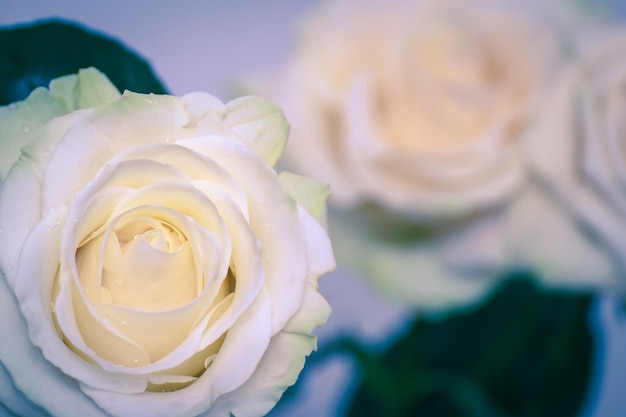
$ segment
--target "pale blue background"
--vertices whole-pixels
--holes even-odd
[[[279,67],[293,46],[293,32],[299,17],[317,4],[318,0],[212,1],[118,0],[110,1],[59,0],[1,0],[0,5],[0,26],[56,16],[74,20],[120,39],[148,59],[171,93],[178,95],[193,91],[207,91],[225,100],[230,97],[234,81],[244,76],[269,72]],[[322,278],[321,289],[335,310],[329,324],[319,330],[320,343],[340,333],[348,333],[377,348],[382,348],[401,332],[410,314],[376,297],[363,282],[341,270]],[[593,388],[581,417],[626,417],[626,323],[614,314],[612,301],[607,299],[597,305],[590,319],[595,327],[600,320],[606,324],[607,334],[598,334],[599,347],[596,361]],[[320,364],[308,373],[299,392],[299,400],[273,416],[328,417],[340,414],[346,394],[350,389],[354,365],[346,358],[336,358]],[[621,14],[626,17],[626,2],[621,7]]]

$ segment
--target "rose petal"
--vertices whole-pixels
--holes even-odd
[[[272,335],[279,331],[300,305],[306,279],[306,272],[303,267],[306,263],[305,254],[302,250],[305,246],[304,237],[297,213],[297,204],[283,189],[274,170],[255,154],[245,147],[218,136],[199,137],[180,141],[179,144],[209,156],[231,173],[244,190],[248,198],[248,205],[250,213],[250,225],[263,247],[263,264],[265,268],[266,280],[265,286],[268,290],[274,307],[272,326]]]
[[[270,305],[267,293],[263,290],[258,296],[254,303],[230,330],[219,355],[203,375],[191,385],[178,391],[159,393],[146,392],[138,395],[127,395],[106,391],[95,390],[88,387],[82,387],[85,391],[102,409],[111,414],[122,417],[130,417],[135,415],[136,410],[142,410],[142,414],[157,417],[177,417],[199,415],[209,409],[214,403],[216,398],[241,386],[254,372],[268,346],[269,338]],[[242,343],[242,341],[256,340],[256,343]],[[215,413],[211,408],[208,415]]]
[[[69,375],[80,375],[80,379],[84,381],[93,381],[109,389],[119,389],[140,392],[145,388],[145,382],[139,381],[131,381],[118,375],[105,372],[84,361],[73,353],[63,342],[59,336],[52,322],[50,303],[52,296],[52,284],[59,265],[59,254],[60,230],[66,213],[56,212],[45,217],[33,230],[25,241],[20,257],[18,268],[18,273],[21,278],[15,282],[15,293],[19,301],[20,307],[28,323],[29,337],[34,345],[43,348],[45,357]]]
[[[106,417],[105,413],[80,391],[74,381],[70,380],[58,369],[45,360],[40,351],[29,339],[27,333],[27,326],[17,306],[17,302],[11,293],[4,280],[0,280],[0,303],[3,307],[3,320],[0,320],[0,333],[12,335],[0,344],[0,359],[5,369],[11,376],[15,388],[33,401],[35,409],[39,407],[54,415],[65,415],[67,411],[67,404],[71,402],[73,411],[85,416]],[[28,413],[19,415],[32,415]]]
[[[246,145],[266,161],[269,165],[274,166],[282,154],[287,140],[289,125],[284,116],[282,111],[278,106],[254,96],[239,98],[231,101],[225,105],[224,123],[232,128],[244,141]]]
[[[301,205],[322,225],[327,229],[327,220],[326,201],[329,196],[329,187],[326,183],[321,183],[317,181],[285,171],[278,175],[284,190]]]
[[[32,92],[26,100],[9,106],[0,107],[0,135],[3,139],[0,143],[0,180],[4,179],[12,165],[18,160],[21,148],[29,143],[40,127],[53,118],[66,114],[69,110],[63,100],[59,99],[43,88],[38,88]]]
[[[0,365],[0,415],[7,416],[22,416],[45,417],[49,415],[35,404],[29,402],[22,392],[18,390],[13,386],[11,376],[5,368],[4,366]]]

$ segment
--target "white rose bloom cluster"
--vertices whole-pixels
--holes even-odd
[[[363,272],[381,291],[397,301],[431,312],[470,305],[486,296],[509,271],[530,270],[549,283],[568,286],[589,285],[611,285],[610,266],[595,249],[595,244],[572,224],[536,172],[528,151],[535,143],[540,153],[558,134],[544,128],[545,121],[561,117],[553,112],[554,95],[560,94],[560,81],[565,71],[578,60],[576,26],[580,16],[562,2],[465,0],[364,1],[341,0],[327,3],[304,22],[294,54],[282,72],[274,100],[283,107],[293,127],[286,153],[292,169],[331,184],[330,231],[340,263]],[[581,266],[570,257],[582,257]]]
[[[335,266],[325,223],[326,185],[290,173],[277,174],[273,167],[284,149],[289,127],[279,107],[252,96],[225,103],[203,92],[179,97],[118,92],[105,76],[93,68],[53,80],[48,89],[38,88],[24,101],[0,108],[0,267],[3,278],[0,282],[1,333],[5,336],[0,344],[0,403],[5,411],[24,416],[258,416],[266,414],[295,380],[317,341],[310,331],[327,320],[331,309],[318,291],[317,278]]]

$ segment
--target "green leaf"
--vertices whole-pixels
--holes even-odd
[[[362,368],[362,379],[349,411],[349,416],[370,415],[396,417],[412,416],[463,417],[574,417],[579,413],[587,391],[591,369],[592,337],[586,320],[591,297],[585,294],[545,292],[532,286],[530,279],[514,279],[478,310],[464,314],[457,314],[440,321],[418,319],[408,334],[380,357],[367,356],[362,353],[355,355]]]
[[[51,20],[0,29],[0,106],[25,99],[36,87],[47,86],[52,79],[65,75],[77,73],[79,69],[93,66],[103,72],[120,91],[129,90],[142,93],[165,93],[165,89],[150,68],[146,61],[120,43],[108,37],[88,30],[76,24],[57,20]]]

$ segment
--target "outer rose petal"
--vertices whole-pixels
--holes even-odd
[[[26,100],[9,106],[0,108],[0,135],[3,139],[0,143],[0,180],[4,179],[10,167],[18,158],[22,146],[28,144],[39,128],[52,119],[78,109],[105,104],[111,102],[119,97],[119,92],[104,75],[94,68],[79,71],[78,75],[71,75],[53,80],[50,85],[50,90],[39,88],[33,91]]]
[[[286,144],[289,126],[282,111],[278,106],[254,96],[250,96],[233,100],[225,106],[224,122],[234,130],[245,142],[248,146],[266,161],[269,165],[274,166],[282,154]]]
[[[16,162],[20,154],[20,149],[29,142],[40,127],[50,120],[61,115],[68,113],[69,109],[64,101],[54,96],[47,90],[43,88],[38,88],[31,93],[27,100],[20,103],[0,108],[0,135],[3,139],[0,143],[0,179],[4,179],[12,165]]]
[[[309,178],[294,174],[284,171],[279,174],[279,178],[285,191],[307,210],[320,224],[327,228],[327,214],[326,201],[329,196],[329,185],[316,181]]]
[[[69,379],[55,367],[45,360],[40,350],[33,345],[28,337],[26,324],[19,310],[15,299],[4,281],[0,279],[0,303],[3,313],[3,318],[0,322],[0,333],[12,336],[4,339],[0,346],[0,360],[12,377],[14,386],[32,401],[36,401],[35,409],[39,406],[54,415],[67,415],[67,405],[72,403],[72,411],[79,415],[87,417],[109,417],[80,391],[75,381]]]
[[[232,415],[239,417],[254,417],[266,414],[279,400],[286,388],[294,384],[304,365],[305,358],[316,348],[316,337],[310,335],[311,331],[328,320],[331,308],[319,292],[317,281],[318,274],[332,270],[335,266],[329,239],[320,225],[301,208],[299,212],[307,225],[307,252],[311,258],[318,257],[324,260],[318,264],[318,270],[309,271],[303,300],[300,308],[287,324],[283,330],[271,339],[270,344],[254,374],[242,387],[218,399],[213,409],[202,416],[207,417],[228,417]],[[239,398],[247,398],[246,402],[241,402]]]
[[[29,402],[20,391],[13,386],[11,377],[5,368],[5,367],[0,364],[0,415],[5,416],[22,416],[43,417],[47,417],[46,413],[34,404]],[[5,408],[6,405],[9,409]]]

